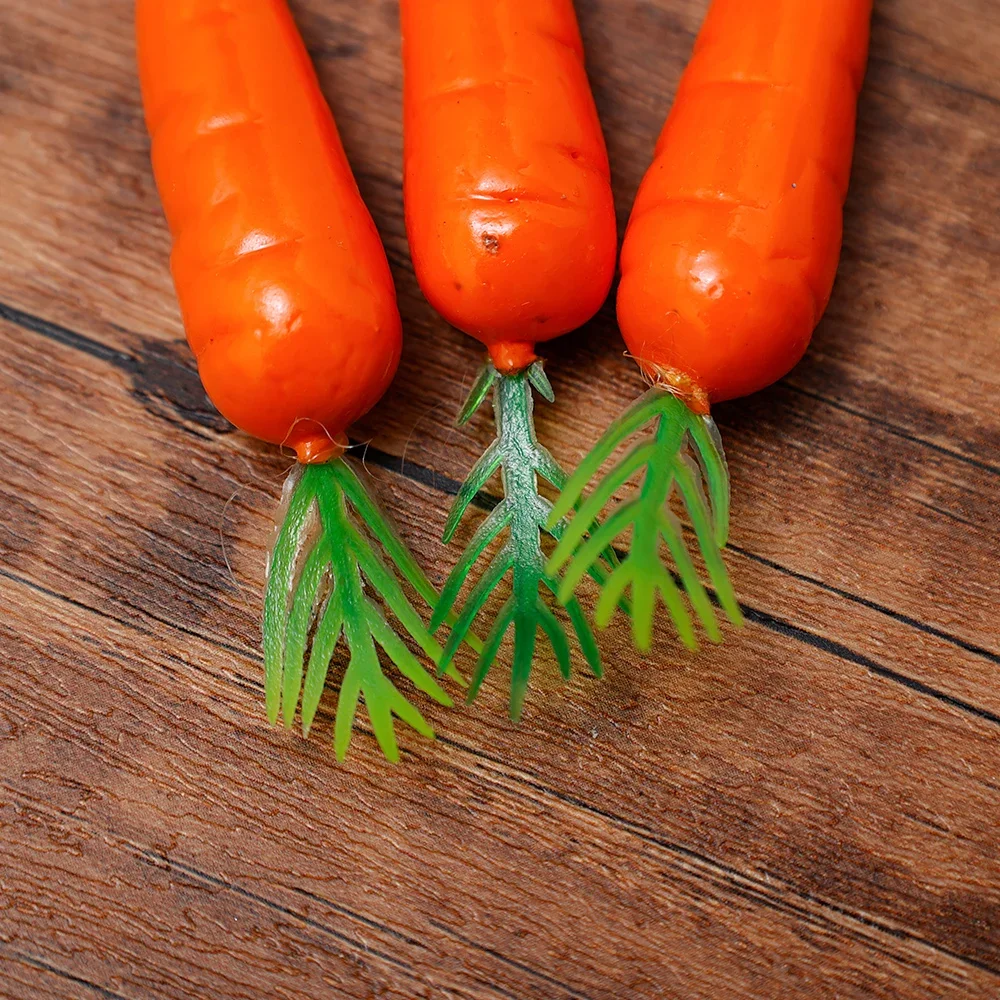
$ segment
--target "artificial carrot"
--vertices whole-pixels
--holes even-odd
[[[301,465],[289,483],[287,513],[270,560],[264,611],[265,688],[268,715],[291,726],[301,695],[303,730],[313,721],[335,646],[343,634],[352,654],[342,683],[335,726],[336,753],[345,755],[359,699],[362,695],[376,736],[387,756],[398,758],[392,713],[428,736],[432,730],[382,672],[377,645],[416,686],[444,704],[449,698],[392,630],[366,582],[435,662],[441,652],[405,595],[397,577],[356,524],[363,521],[402,576],[431,604],[437,595],[344,458],[347,428],[378,401],[396,372],[401,346],[401,327],[391,275],[376,228],[362,200],[307,53],[284,0],[137,0],[136,15],[139,70],[155,175],[173,240],[171,266],[187,336],[207,392],[224,416],[253,436],[294,449]],[[305,668],[307,637],[315,623],[314,642]]]
[[[445,647],[445,664],[496,586],[510,570],[514,592],[495,620],[469,692],[475,695],[510,625],[515,629],[510,713],[516,718],[521,711],[539,627],[548,635],[565,675],[569,672],[569,649],[563,629],[539,595],[556,584],[545,571],[541,540],[550,505],[538,493],[538,475],[561,487],[566,476],[536,439],[532,419],[531,387],[551,401],[553,393],[534,352],[536,344],[573,330],[591,317],[605,300],[613,274],[616,245],[615,221],[606,150],[584,66],[582,45],[571,0],[401,0],[404,73],[404,187],[407,231],[416,275],[425,295],[446,320],[487,345],[490,359],[460,417],[464,423],[492,390],[498,436],[464,484],[446,525],[445,541],[450,540],[473,496],[500,470],[505,497],[479,529],[444,588],[431,625],[438,625],[457,598],[463,580],[489,544],[509,528],[508,539],[472,590]],[[596,646],[579,605],[572,600],[567,608],[582,647],[595,673],[601,669]]]
[[[624,340],[653,389],[616,421],[577,470],[554,509],[553,518],[565,515],[580,501],[582,489],[625,438],[655,420],[654,440],[640,445],[608,473],[584,504],[550,561],[552,571],[569,562],[560,592],[567,597],[586,571],[597,545],[630,528],[631,552],[607,583],[596,613],[598,624],[607,624],[619,595],[632,585],[634,638],[640,649],[649,647],[657,591],[670,611],[683,641],[693,648],[696,634],[674,577],[659,560],[660,540],[667,542],[683,588],[711,640],[721,639],[715,615],[666,502],[672,488],[682,495],[723,610],[737,624],[742,618],[719,553],[728,532],[729,484],[721,443],[709,414],[709,404],[755,392],[784,375],[802,356],[831,295],[841,245],[842,213],[851,164],[856,108],[867,56],[871,0],[713,0],[635,202],[623,245],[617,309]],[[611,515],[597,538],[583,542],[587,517],[598,513],[616,490],[638,472],[644,474],[641,493]],[[702,468],[686,458],[690,444]]]

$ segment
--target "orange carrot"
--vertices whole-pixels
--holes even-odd
[[[623,245],[617,316],[629,350],[654,388],[612,426],[572,477],[553,513],[555,519],[581,506],[549,563],[551,571],[568,564],[560,594],[568,597],[600,549],[620,533],[631,532],[630,554],[609,580],[594,617],[606,625],[620,596],[632,588],[634,641],[643,650],[650,645],[656,596],[666,603],[684,643],[693,648],[697,641],[682,589],[713,642],[721,638],[714,611],[666,502],[673,490],[685,503],[720,604],[733,623],[743,620],[719,552],[728,533],[729,482],[720,439],[709,414],[710,403],[754,392],[781,377],[799,360],[828,302],[837,265],[854,134],[855,108],[866,62],[872,0],[713,0],[650,166],[639,189]],[[651,422],[656,426],[653,441],[641,444],[610,471],[581,505],[581,491],[622,441]],[[641,472],[644,480],[639,494],[615,511],[595,538],[583,542],[589,523],[617,489]],[[680,583],[658,558],[661,540],[669,548]],[[700,464],[687,460],[689,446]]]
[[[515,631],[510,710],[515,719],[521,714],[539,628],[549,637],[565,675],[570,671],[569,646],[562,627],[539,595],[557,587],[545,572],[541,538],[550,505],[538,492],[539,475],[561,488],[566,476],[536,439],[532,419],[532,387],[551,402],[553,392],[535,354],[535,345],[575,329],[591,317],[605,300],[614,271],[616,231],[607,155],[584,66],[582,45],[571,0],[401,0],[404,71],[404,186],[407,230],[416,275],[427,298],[446,319],[487,346],[490,358],[459,420],[468,420],[492,389],[498,437],[469,475],[447,522],[444,541],[450,540],[475,493],[500,471],[505,499],[483,523],[449,577],[431,624],[442,621],[485,548],[506,530],[507,540],[470,592],[443,652],[446,663],[500,581],[511,571],[513,595],[496,616],[470,690],[474,697],[509,627]],[[573,599],[566,608],[592,671],[600,673],[599,654],[583,612]]]
[[[206,390],[221,412],[246,432],[270,442],[293,447],[302,465],[293,475],[286,515],[271,557],[264,608],[265,691],[268,716],[292,725],[301,695],[303,729],[308,732],[319,703],[334,648],[342,634],[351,652],[338,704],[334,743],[339,757],[346,753],[359,700],[362,696],[377,739],[389,759],[398,759],[392,713],[428,736],[431,728],[381,671],[378,646],[418,688],[445,704],[450,699],[388,625],[376,597],[435,662],[442,652],[409,602],[395,574],[354,521],[362,520],[401,575],[431,604],[438,596],[344,458],[347,428],[382,396],[397,369],[402,332],[390,270],[377,232],[357,189],[328,106],[284,0],[137,0],[136,14],[139,67],[155,175],[173,238],[172,269],[188,339]],[[306,668],[307,638],[313,636]]]

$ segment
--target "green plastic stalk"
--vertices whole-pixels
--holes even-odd
[[[742,626],[743,618],[720,553],[727,541],[729,514],[729,479],[721,439],[711,417],[694,413],[682,400],[663,388],[652,388],[613,423],[568,480],[548,519],[552,525],[578,510],[547,562],[548,573],[564,572],[559,587],[559,600],[568,600],[608,546],[626,532],[631,532],[627,553],[606,580],[593,617],[598,627],[606,627],[625,593],[630,589],[633,643],[642,651],[650,649],[657,598],[665,605],[685,646],[698,648],[692,610],[713,643],[722,638],[712,601],[699,577],[678,521],[670,506],[671,495],[677,493],[691,521],[698,546],[719,605],[733,624]],[[616,450],[633,435],[650,427],[653,436],[639,443],[599,479],[587,497],[582,492]],[[613,506],[602,526],[592,533],[591,524],[610,505],[614,494],[638,474],[642,478],[637,491],[625,501]],[[666,565],[661,543],[665,543],[673,567]]]
[[[435,665],[441,661],[442,649],[424,625],[402,587],[400,576],[431,606],[438,600],[436,591],[365,486],[344,458],[327,463],[299,467],[269,566],[264,608],[265,699],[268,717],[274,723],[280,713],[287,728],[292,726],[300,698],[302,731],[307,734],[314,720],[336,646],[342,638],[349,649],[349,661],[340,686],[336,712],[334,745],[338,759],[345,759],[359,702],[362,697],[372,728],[385,757],[394,762],[400,758],[392,719],[395,715],[421,734],[433,738],[433,729],[384,673],[379,649],[414,686],[445,706],[452,700],[399,636],[399,626]],[[392,613],[397,626],[390,625],[383,608]],[[453,667],[448,675],[460,681]]]
[[[467,697],[472,702],[494,662],[505,635],[512,627],[514,635],[510,696],[510,717],[516,721],[521,716],[540,629],[547,636],[564,679],[571,675],[570,650],[565,628],[542,597],[557,594],[557,581],[547,569],[542,537],[561,538],[565,525],[561,518],[550,518],[553,506],[539,491],[539,476],[560,490],[568,478],[548,451],[538,443],[534,429],[532,387],[550,403],[555,397],[539,361],[521,373],[501,375],[490,363],[483,369],[459,417],[460,426],[469,420],[492,390],[497,436],[462,484],[447,520],[442,540],[450,542],[471,502],[496,472],[501,474],[503,499],[482,522],[446,581],[430,622],[432,631],[448,618],[465,581],[488,548],[506,532],[507,536],[467,595],[446,643],[440,665],[445,668],[493,593],[510,574],[511,593],[492,621]],[[583,654],[595,677],[602,674],[601,660],[593,632],[576,598],[570,592],[562,602]],[[616,562],[609,552],[601,552],[588,569],[591,576],[603,582]]]

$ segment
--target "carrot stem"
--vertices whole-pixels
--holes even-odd
[[[600,598],[594,618],[600,627],[606,626],[625,591],[631,588],[633,642],[642,651],[650,649],[657,597],[664,603],[684,644],[693,650],[698,645],[684,593],[711,642],[722,638],[708,593],[698,576],[682,534],[682,527],[668,505],[675,490],[687,511],[718,602],[733,625],[742,625],[743,617],[720,552],[728,536],[729,480],[721,439],[711,417],[694,413],[681,399],[660,388],[653,388],[615,420],[567,482],[548,519],[551,525],[578,509],[545,566],[553,576],[563,569],[558,598],[565,602],[614,538],[632,532],[627,551]],[[589,496],[583,496],[588,483],[596,479],[602,466],[629,437],[651,426],[652,438],[636,446],[597,481]],[[590,534],[592,522],[606,508],[615,492],[636,475],[642,475],[636,495],[614,506],[600,531]],[[669,569],[662,556],[660,542],[665,542],[675,567]]]
[[[504,541],[466,598],[446,642],[440,666],[446,668],[488,600],[510,573],[512,593],[493,621],[467,697],[473,700],[495,659],[507,630],[513,625],[514,641],[509,714],[516,721],[521,716],[540,628],[549,640],[564,678],[569,676],[569,644],[564,626],[540,598],[542,592],[558,593],[557,580],[545,569],[544,537],[560,538],[566,525],[559,517],[550,524],[551,503],[539,493],[539,476],[561,490],[567,477],[550,453],[538,441],[534,430],[532,389],[551,402],[555,395],[539,361],[515,374],[502,374],[490,363],[483,369],[459,417],[459,424],[468,422],[492,390],[497,435],[459,491],[446,523],[444,542],[451,540],[474,497],[499,470],[504,497],[479,527],[450,574],[432,616],[431,627],[436,628],[451,613],[463,585],[490,545],[505,534]],[[563,603],[588,664],[595,676],[601,676],[601,662],[592,631],[576,599],[570,594]],[[613,552],[605,550],[587,571],[602,584],[616,563]]]

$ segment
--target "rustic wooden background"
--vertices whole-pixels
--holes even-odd
[[[878,0],[839,280],[808,358],[781,385],[718,410],[734,480],[733,543],[727,555],[749,626],[696,657],[682,651],[667,629],[645,663],[613,631],[602,639],[610,676],[561,686],[550,663],[538,669],[524,724],[504,721],[505,677],[498,671],[473,709],[427,711],[443,736],[434,744],[405,733],[405,763],[389,768],[363,729],[345,766],[333,761],[329,701],[310,740],[268,726],[261,715],[260,584],[273,509],[289,459],[230,430],[205,401],[184,342],[167,270],[168,242],[146,157],[127,0],[6,0],[0,7],[0,650],[0,995],[21,998],[404,998],[983,998],[1000,996],[1000,638],[998,630],[1000,435],[1000,10],[994,0]],[[293,4],[394,267],[409,342],[396,385],[359,431],[371,441],[366,461],[434,578],[442,581],[454,556],[436,541],[453,491],[490,434],[486,414],[462,432],[450,426],[481,357],[476,345],[434,317],[410,271],[401,215],[399,46],[393,0],[301,0]],[[580,0],[579,11],[623,222],[705,7],[704,0]],[[540,434],[570,464],[641,387],[606,308],[591,325],[548,351],[557,404],[539,411]]]

